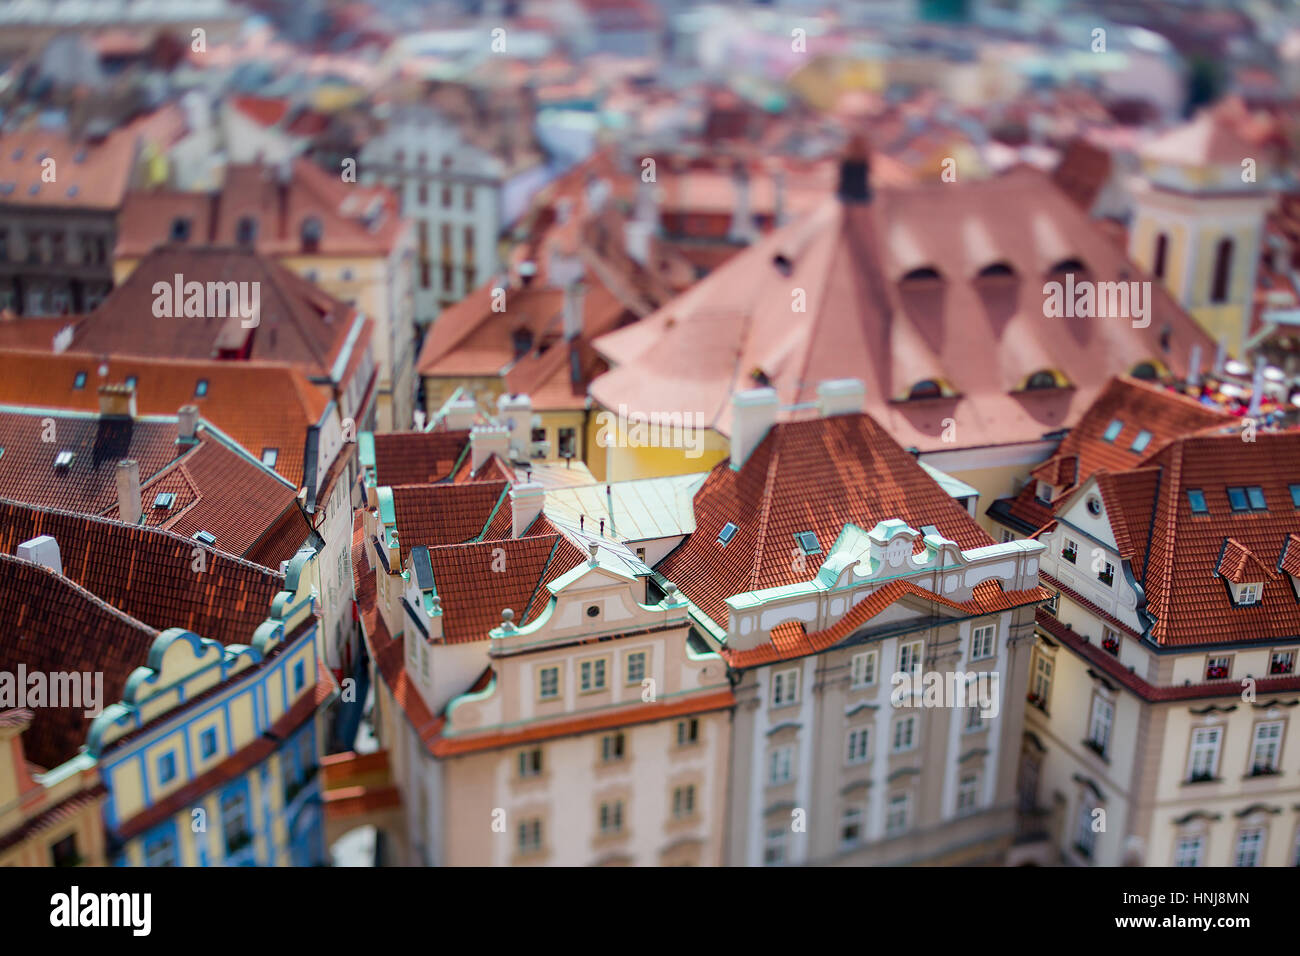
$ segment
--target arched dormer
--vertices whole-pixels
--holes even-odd
[[[1027,376],[1021,390],[1026,391],[1035,391],[1067,387],[1069,382],[1060,372],[1050,369],[1041,369]]]

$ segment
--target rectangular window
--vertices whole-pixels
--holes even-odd
[[[295,693],[301,691],[305,683],[305,664],[302,660],[295,663],[293,670],[293,689]]]
[[[171,867],[177,865],[177,850],[175,836],[171,831],[155,838],[151,841],[146,841],[145,860],[147,867]]]
[[[874,685],[876,681],[876,671],[877,651],[868,651],[854,655],[851,662],[851,686],[855,688],[866,687]]]
[[[979,778],[977,774],[972,773],[961,776],[957,794],[957,815],[964,815],[972,812],[978,808],[978,796]]]
[[[775,748],[771,751],[769,765],[769,784],[776,785],[787,783],[792,779],[793,767],[793,746],[787,745]]]
[[[1102,633],[1102,648],[1112,655],[1118,657],[1120,645],[1119,635],[1116,631],[1109,627],[1103,626]]]
[[[613,801],[600,804],[599,813],[599,824],[601,835],[611,835],[621,833],[623,828],[623,801]]]
[[[540,852],[542,845],[542,821],[536,818],[519,822],[517,831],[518,851],[521,855],[525,855]]]
[[[528,778],[540,776],[543,768],[543,757],[541,748],[535,748],[528,750],[518,753],[518,770],[520,778]]]
[[[1094,828],[1094,808],[1090,801],[1081,797],[1080,802],[1076,830],[1076,843],[1075,848],[1085,857],[1091,859],[1095,850],[1096,832]]]
[[[1289,491],[1293,506],[1298,509],[1300,509],[1300,484],[1291,484],[1289,487]]]
[[[558,454],[561,459],[573,458],[576,457],[576,430],[571,427],[559,427],[557,431]]]
[[[1221,727],[1199,728],[1193,731],[1189,760],[1188,780],[1192,782],[1211,780],[1216,777],[1221,737]]]
[[[601,761],[607,763],[621,761],[624,756],[625,737],[621,731],[616,733],[603,735],[601,743]]]
[[[797,702],[799,686],[799,672],[797,668],[774,672],[772,690],[772,707],[788,706]]]
[[[1110,422],[1102,436],[1104,441],[1113,443],[1123,429],[1123,422],[1117,419]]]
[[[1246,490],[1249,504],[1252,510],[1267,510],[1266,500],[1261,486],[1248,486]]]
[[[865,728],[859,728],[848,731],[846,763],[851,764],[858,764],[866,762],[869,758],[869,730]]]
[[[1208,506],[1204,494],[1201,490],[1193,489],[1189,489],[1187,493],[1189,505],[1193,514],[1204,514],[1208,513]]]
[[[547,666],[539,669],[539,680],[538,695],[541,700],[551,700],[559,698],[559,666]]]
[[[1096,751],[1103,756],[1107,755],[1113,721],[1114,709],[1111,702],[1097,695],[1093,700],[1093,705],[1089,728],[1089,742]]]
[[[913,714],[905,717],[901,717],[896,720],[893,728],[892,747],[893,752],[904,752],[912,750],[916,747],[916,719]]]
[[[1259,867],[1262,863],[1263,853],[1264,833],[1261,828],[1246,828],[1239,833],[1235,856],[1234,865],[1238,867]]]
[[[1251,766],[1250,775],[1277,774],[1283,726],[1282,721],[1263,723],[1256,725],[1252,748]]]
[[[235,853],[251,840],[251,830],[248,812],[248,802],[246,794],[241,790],[224,793],[220,798],[220,807],[223,832],[227,853]]]
[[[597,692],[606,689],[606,658],[596,658],[580,662],[579,666],[580,680],[580,692],[585,693]]]
[[[917,641],[899,645],[899,661],[898,672],[904,674],[919,675],[921,671],[922,661],[923,642]]]
[[[1035,659],[1033,682],[1029,702],[1045,711],[1049,704],[1052,684],[1053,661],[1040,651]]]
[[[888,803],[886,821],[886,833],[892,836],[906,831],[910,823],[910,811],[911,805],[910,794],[903,793],[891,796]]]
[[[673,795],[673,817],[679,819],[688,818],[694,815],[695,807],[695,785],[686,785],[681,787],[674,788]]]
[[[994,653],[996,626],[991,624],[973,628],[971,639],[971,660],[979,660],[992,657]]]
[[[217,748],[217,732],[215,728],[208,728],[201,732],[199,740],[200,746],[200,754],[202,759],[208,759],[215,755]]]
[[[822,553],[822,549],[815,533],[811,531],[794,533],[794,537],[799,547],[805,555],[813,555]]]
[[[627,660],[627,670],[626,683],[638,685],[646,678],[646,663],[647,653],[643,651],[629,653]]]
[[[1102,583],[1108,587],[1113,586],[1114,574],[1114,565],[1107,561],[1103,561],[1101,570],[1097,574],[1097,579]]]
[[[1063,539],[1061,555],[1063,559],[1072,564],[1077,563],[1078,545],[1076,541],[1067,537]]]
[[[719,533],[718,542],[725,547],[730,542],[737,532],[738,528],[733,522],[727,522],[722,528]]]
[[[785,861],[786,831],[784,827],[768,829],[765,833],[764,844],[764,865],[782,865]]]
[[[1130,447],[1131,451],[1140,453],[1147,447],[1153,435],[1148,431],[1142,429],[1134,439]]]
[[[966,713],[965,732],[977,732],[985,729],[985,724],[981,706],[977,704],[967,708]]]
[[[1247,583],[1239,586],[1237,603],[1240,605],[1250,605],[1258,602],[1262,591],[1262,586],[1258,583]]]
[[[1179,838],[1176,845],[1174,867],[1198,867],[1203,865],[1204,843],[1204,838],[1199,835]]]
[[[167,784],[175,778],[176,774],[176,763],[174,753],[167,753],[158,758],[157,765],[158,777],[161,784]]]
[[[863,812],[860,806],[846,806],[842,812],[840,839],[841,845],[845,847],[852,847],[861,842],[863,830]]]
[[[676,733],[678,746],[688,746],[696,744],[699,739],[699,722],[697,718],[684,719],[677,722]]]
[[[1232,658],[1229,656],[1223,656],[1219,657],[1211,657],[1207,659],[1206,674],[1206,679],[1210,680],[1227,679],[1230,675]]]
[[[1287,675],[1294,673],[1295,659],[1296,655],[1294,651],[1279,651],[1271,653],[1269,672],[1270,676]]]

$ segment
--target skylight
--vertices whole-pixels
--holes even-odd
[[[205,397],[208,391],[208,379],[201,379],[196,382],[195,397]]]
[[[795,539],[806,555],[812,555],[821,553],[822,549],[815,533],[811,531],[794,533]]]
[[[195,540],[208,545],[214,545],[216,541],[215,536],[206,531],[201,530],[194,533],[192,537]]]
[[[738,531],[738,527],[733,522],[727,522],[721,530],[718,537],[718,542],[725,546],[729,543]]]
[[[85,386],[87,378],[87,373],[84,371],[79,371],[75,374],[74,381],[74,389],[81,389]]]
[[[69,467],[75,454],[69,450],[63,450],[57,453],[54,464],[55,468],[65,468]]]
[[[154,507],[160,509],[169,509],[174,505],[176,498],[175,493],[159,493],[156,497],[154,503]]]
[[[1227,493],[1233,511],[1260,511],[1268,509],[1262,486],[1248,486],[1246,487],[1228,487]]]
[[[1189,489],[1187,493],[1189,504],[1193,514],[1203,514],[1208,513],[1208,507],[1203,491],[1196,489]]]
[[[1135,452],[1141,452],[1147,447],[1152,437],[1151,433],[1145,430],[1141,430],[1131,444],[1130,449]]]
[[[1116,419],[1110,422],[1103,435],[1103,440],[1110,442],[1114,442],[1123,428],[1123,421]]]
[[[262,464],[269,468],[274,468],[278,458],[278,448],[264,448],[261,457]]]
[[[1293,507],[1300,509],[1300,484],[1292,484],[1289,487]]]

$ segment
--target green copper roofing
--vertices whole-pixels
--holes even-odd
[[[374,439],[374,434],[371,432],[363,432],[358,435],[358,452],[359,462],[362,467],[374,467],[376,464],[376,457]]]
[[[972,486],[918,459],[918,461],[922,468],[954,499],[958,499],[978,496],[978,490]]]

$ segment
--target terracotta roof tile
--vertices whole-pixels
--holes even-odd
[[[375,467],[378,484],[391,486],[435,483],[448,479],[466,455],[469,439],[469,430],[437,430],[426,432],[408,432],[380,433],[374,434]]]
[[[396,524],[403,563],[414,545],[432,546],[472,542],[483,534],[495,512],[510,509],[506,482],[476,482],[463,484],[407,485],[392,487]]]

